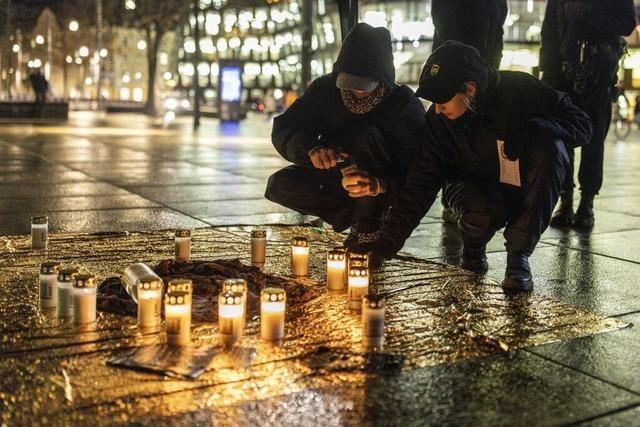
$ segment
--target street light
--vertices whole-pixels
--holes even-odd
[[[125,3],[125,8],[129,10],[133,10],[136,8],[136,4],[134,0],[126,0]]]
[[[79,50],[79,55],[82,57],[86,57],[89,55],[89,51],[88,47],[84,46],[81,46]]]
[[[79,23],[75,20],[71,20],[69,24],[69,30],[73,32],[77,31],[79,28]]]
[[[35,42],[40,45],[43,44],[44,44],[44,37],[41,35],[37,35],[35,39]]]

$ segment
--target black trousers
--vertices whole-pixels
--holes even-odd
[[[486,244],[500,228],[505,227],[504,235],[506,240],[505,246],[508,252],[530,255],[534,250],[542,234],[548,226],[553,209],[559,197],[569,160],[564,144],[559,141],[541,141],[536,144],[528,144],[520,161],[521,181],[522,187],[517,187],[494,182],[462,181],[449,183],[445,190],[445,196],[452,210],[460,216],[458,227],[465,247],[479,247]]]

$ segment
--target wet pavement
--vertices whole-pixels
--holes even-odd
[[[310,220],[261,198],[265,182],[270,173],[285,165],[268,141],[269,125],[261,119],[252,119],[237,127],[208,122],[194,137],[186,121],[169,130],[156,128],[144,117],[132,115],[101,116],[90,113],[75,113],[68,126],[41,126],[17,125],[0,127],[0,235],[27,234],[30,215],[49,215],[51,231],[88,232],[167,229],[177,227],[206,227],[210,225],[300,223]],[[173,381],[165,383],[145,374],[130,374],[141,382],[158,382],[171,396],[170,411],[155,399],[146,422],[160,424],[165,413],[174,421],[197,424],[250,424],[267,419],[271,424],[304,422],[341,425],[362,421],[367,424],[511,425],[531,423],[549,425],[584,422],[590,425],[631,425],[637,419],[640,402],[640,366],[637,327],[598,335],[533,346],[464,361],[406,368],[397,374],[347,377],[338,369],[277,394],[256,393],[252,401],[225,402],[237,412],[202,403],[203,396],[213,401],[234,391],[232,386],[175,391]],[[609,141],[606,148],[605,185],[597,203],[596,226],[591,233],[548,229],[531,261],[536,283],[535,298],[547,298],[628,323],[640,322],[640,257],[640,186],[640,134],[636,130],[626,142]],[[461,245],[454,227],[442,225],[436,204],[404,247],[409,254],[433,260],[456,263]],[[488,275],[499,279],[504,272],[505,253],[500,234],[489,244],[491,269]],[[20,384],[56,394],[64,377],[54,369],[51,382],[44,381],[41,375]],[[145,393],[143,386],[135,398],[116,400],[107,412],[104,405],[95,414],[125,415]],[[10,368],[17,355],[0,355],[3,375],[16,373]],[[269,390],[266,380],[251,379],[243,386],[260,391]],[[26,378],[38,363],[21,365],[19,375]],[[3,390],[0,403],[11,402],[11,391]],[[96,349],[78,346],[77,352],[92,352]],[[66,357],[51,355],[64,364]],[[87,405],[87,415],[97,406]],[[240,412],[245,418],[233,419]]]

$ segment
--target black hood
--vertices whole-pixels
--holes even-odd
[[[390,32],[386,28],[380,27],[375,28],[365,23],[358,23],[349,33],[343,43],[333,69],[334,73],[344,72],[358,76],[371,77],[381,81],[389,88],[395,87],[395,73]]]

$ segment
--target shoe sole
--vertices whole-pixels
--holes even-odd
[[[505,279],[502,283],[502,289],[506,291],[519,292],[529,292],[533,291],[534,285],[533,280],[525,282],[519,281],[512,279]]]

